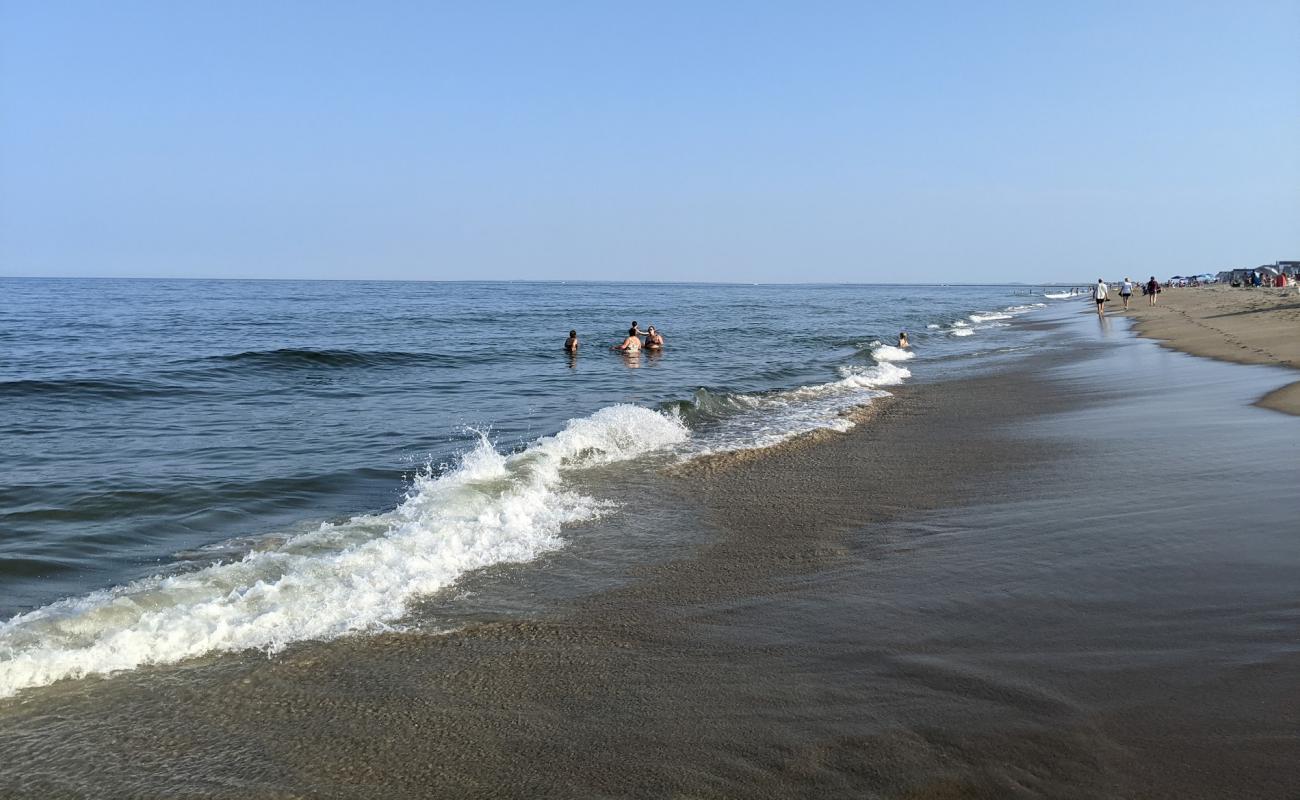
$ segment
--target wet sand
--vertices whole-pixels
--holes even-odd
[[[295,646],[276,658],[234,657],[46,688],[0,711],[0,794],[21,796],[184,797],[1291,797],[1300,782],[1300,608],[1294,599],[1300,546],[1294,534],[1300,424],[1245,405],[1276,373],[1189,359],[1105,326],[1095,330],[1074,320],[1072,334],[1019,367],[980,378],[908,387],[851,433],[666,478],[660,500],[700,543],[668,561],[631,568],[617,587],[543,604],[542,613],[497,615],[449,635],[402,633]],[[501,581],[527,586],[559,560],[503,571]],[[1224,485],[1246,466],[1272,479]],[[1209,411],[1225,415],[1209,425],[1191,419]],[[1175,397],[1175,419],[1154,398]]]
[[[1300,294],[1293,283],[1284,288],[1235,288],[1219,285],[1191,288],[1177,288],[1162,290],[1156,307],[1148,307],[1145,297],[1134,296],[1128,314],[1136,317],[1138,330],[1142,335],[1159,340],[1168,347],[1196,355],[1240,363],[1274,365],[1300,369]],[[1300,416],[1300,380],[1259,399],[1260,406]],[[1113,302],[1108,310],[1114,312],[1117,306]]]

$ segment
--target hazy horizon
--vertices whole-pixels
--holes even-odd
[[[0,0],[0,275],[18,277],[112,277],[226,279],[596,281],[794,284],[824,283],[1069,285],[1101,276],[1193,274],[1300,258],[1300,53],[1300,2],[1103,4],[1058,8],[1031,4],[866,6],[842,3],[751,7],[745,4],[545,7],[510,3],[476,6],[394,3],[365,8],[345,3],[24,3]]]

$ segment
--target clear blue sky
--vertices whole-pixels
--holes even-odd
[[[1038,281],[1201,271],[1300,257],[1300,1],[1054,3],[476,2],[65,2],[0,0],[0,275],[469,279],[496,278],[787,281]]]

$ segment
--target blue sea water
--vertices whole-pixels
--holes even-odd
[[[1004,286],[732,285],[0,279],[0,621],[0,696],[49,681],[250,646],[273,650],[291,641],[373,628],[398,621],[413,599],[447,586],[469,570],[501,562],[526,562],[563,544],[566,526],[617,512],[617,498],[575,493],[567,477],[574,471],[631,458],[673,459],[771,444],[817,428],[847,428],[846,413],[905,381],[948,377],[1033,347],[1033,333],[1013,321],[1052,303],[1041,289]],[[610,351],[633,320],[664,332],[666,349],[629,358]],[[576,357],[561,350],[570,328],[583,342]],[[915,348],[907,354],[891,346],[906,329]]]

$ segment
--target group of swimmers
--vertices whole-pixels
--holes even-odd
[[[634,319],[631,324],[627,336],[620,344],[612,346],[612,350],[627,354],[638,353],[642,350],[651,351],[661,350],[664,346],[664,338],[653,325],[648,326],[648,330],[642,331]],[[571,330],[569,336],[564,345],[565,352],[576,353],[579,347],[579,341],[576,330]],[[640,339],[641,335],[646,337],[644,342]]]
[[[642,350],[651,351],[661,350],[664,346],[664,338],[653,325],[648,326],[647,330],[643,331],[639,329],[638,322],[633,320],[626,336],[622,343],[612,346],[611,350],[621,352],[626,354],[637,353]],[[579,346],[579,340],[576,330],[571,330],[568,338],[564,344],[565,351],[571,354],[577,353]],[[910,347],[907,332],[899,332],[898,347],[905,349]],[[641,340],[640,336],[645,336],[645,342]]]

